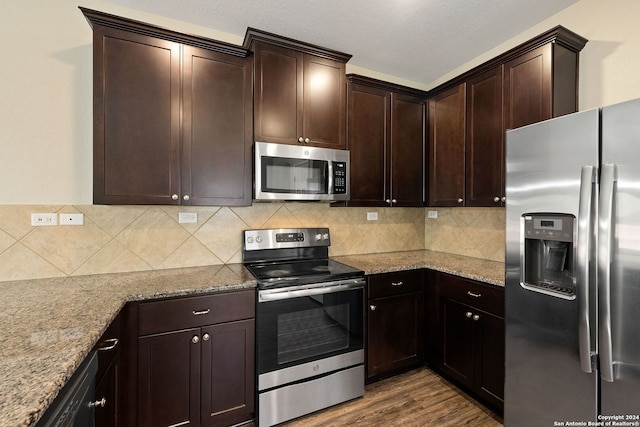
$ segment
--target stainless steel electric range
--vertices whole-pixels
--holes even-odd
[[[364,272],[328,258],[330,236],[328,228],[306,228],[302,229],[270,229],[246,230],[243,234],[243,262],[258,281],[256,325],[258,404],[258,423],[260,427],[271,426],[364,395],[363,309],[364,303]]]

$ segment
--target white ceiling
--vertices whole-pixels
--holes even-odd
[[[349,64],[427,85],[467,62],[574,3],[579,0],[314,0],[109,0],[117,4],[243,37],[248,26],[354,55]]]

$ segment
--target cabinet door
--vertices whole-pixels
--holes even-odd
[[[440,304],[442,359],[442,368],[445,373],[469,387],[473,387],[475,366],[474,357],[474,324],[472,319],[473,311],[470,307],[447,298],[440,298]]]
[[[253,419],[254,405],[254,335],[255,323],[254,319],[227,323],[203,328],[202,355],[202,391],[201,398],[202,426],[226,426]]]
[[[178,204],[171,196],[179,193],[180,101],[180,44],[109,28],[95,27],[94,36],[94,204]]]
[[[465,83],[437,95],[429,100],[429,155],[428,160],[429,168],[428,192],[429,206],[460,206],[464,203],[465,157]]]
[[[504,135],[502,119],[502,67],[499,66],[467,82],[466,127],[465,157],[466,163],[465,206],[501,206],[504,192]]]
[[[411,366],[420,362],[423,357],[424,342],[423,331],[423,293],[414,293],[397,296],[369,300],[368,325],[367,378],[369,378]]]
[[[309,140],[308,144],[336,149],[345,149],[346,92],[345,64],[340,62],[304,54],[304,60],[303,131],[301,136]]]
[[[298,138],[303,136],[303,53],[257,41],[256,40],[254,49],[255,77],[254,82],[255,141],[291,144],[298,144]]]
[[[350,84],[348,94],[348,107],[347,146],[350,152],[351,170],[351,199],[348,205],[367,206],[388,206],[385,200],[390,198],[389,189],[389,179],[390,157],[388,153],[390,134],[390,111],[391,95],[389,91],[362,85]]]
[[[250,205],[252,196],[252,160],[251,156],[252,132],[252,114],[251,63],[246,59],[207,50],[184,46],[183,58],[183,142],[181,195],[183,204],[196,205]]]
[[[139,338],[138,351],[138,426],[164,426],[179,425],[200,426],[200,356],[201,352],[200,335],[200,329],[189,329],[181,331],[155,335]]]
[[[391,195],[394,206],[424,206],[424,164],[425,158],[424,154],[425,132],[425,104],[423,99],[392,93],[391,128]]]
[[[552,117],[552,44],[549,43],[525,54],[509,62],[504,65],[504,117],[505,129],[512,129],[548,119]]]
[[[475,377],[475,388],[481,396],[498,408],[502,408],[504,399],[505,354],[505,331],[504,318],[486,312],[474,311],[478,318],[476,321],[476,349],[477,361]]]
[[[102,402],[95,406],[94,418],[96,427],[115,427],[120,425],[119,419],[120,379],[120,353],[116,351],[116,354],[109,365],[96,386],[95,395],[95,401]]]

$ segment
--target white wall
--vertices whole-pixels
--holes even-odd
[[[78,8],[78,2],[69,0],[21,0],[4,3],[0,27],[0,51],[2,67],[0,115],[1,119],[0,134],[0,204],[92,204],[92,31]],[[635,0],[582,0],[558,14],[459,68],[428,87],[433,87],[543,32],[560,23],[590,40],[581,54],[580,75],[580,109],[586,109],[640,97],[640,32],[637,18],[640,14],[640,2]],[[189,33],[193,33],[237,44],[243,42],[240,37],[125,8],[100,0],[85,0],[79,5]],[[367,70],[351,70],[380,78],[386,78]],[[403,84],[408,82],[388,76],[390,80]]]

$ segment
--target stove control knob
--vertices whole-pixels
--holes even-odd
[[[315,234],[315,239],[316,241],[320,241],[322,239],[322,235],[318,233],[319,234]]]
[[[322,236],[323,240],[327,240],[329,239],[329,235],[328,233],[324,233]]]
[[[254,237],[252,236],[248,236],[247,239],[247,243],[253,243],[254,241]]]
[[[262,243],[263,239],[262,236],[257,236],[255,239],[256,242],[258,243]]]

